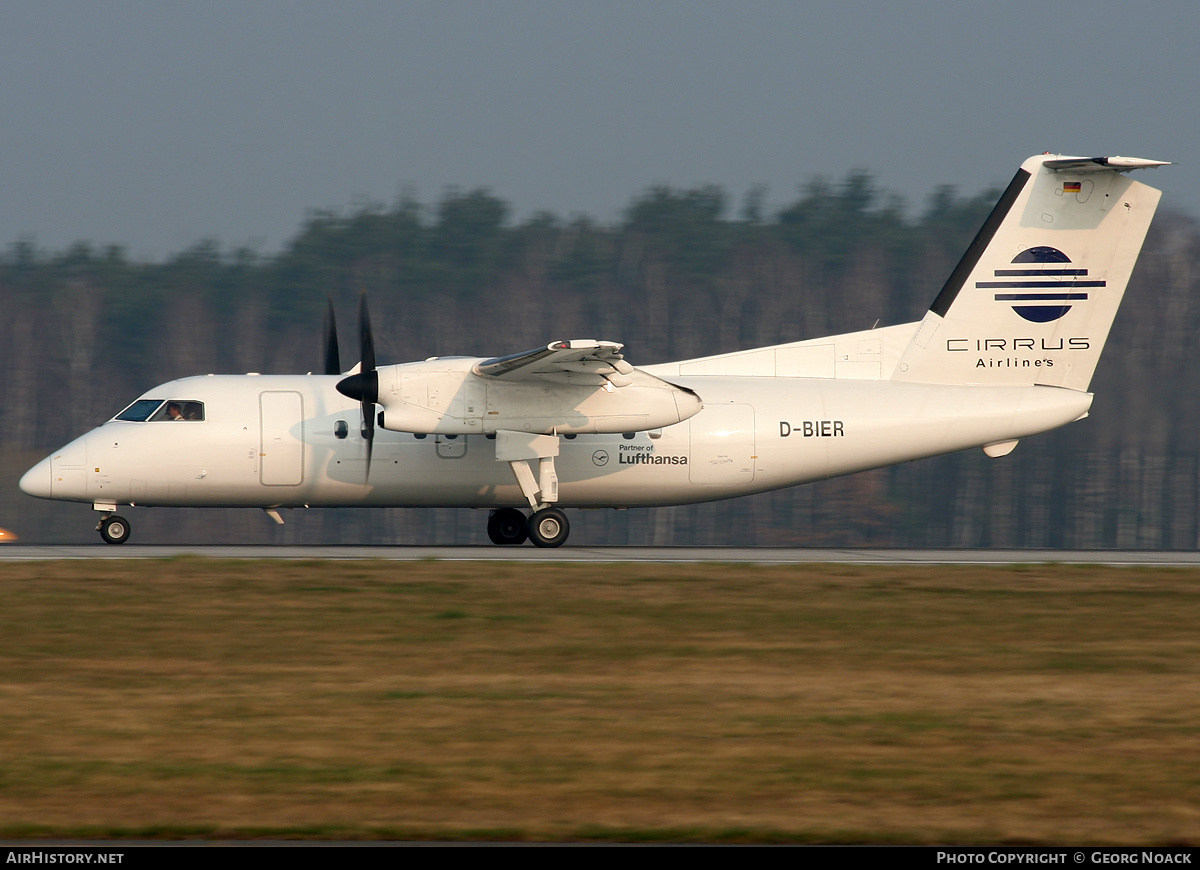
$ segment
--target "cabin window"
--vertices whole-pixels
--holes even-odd
[[[339,439],[345,439],[348,435],[349,430],[348,424],[345,420],[337,420],[334,425],[334,434]]]
[[[622,438],[626,440],[632,440],[636,437],[636,433],[631,432],[627,432],[622,434]]]
[[[138,399],[115,417],[115,420],[141,422],[146,421],[163,402],[163,399]]]
[[[167,421],[186,421],[191,422],[205,420],[205,411],[203,402],[169,399],[163,406],[150,417],[150,422]]]

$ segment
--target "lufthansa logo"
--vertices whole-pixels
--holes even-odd
[[[596,450],[592,456],[592,460],[595,465],[599,467],[606,465],[609,460],[609,454],[604,450]]]

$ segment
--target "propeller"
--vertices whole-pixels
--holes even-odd
[[[332,298],[328,298],[328,307],[324,321],[325,351],[325,362],[324,371],[326,375],[334,375],[341,374],[340,358],[334,309]]]
[[[365,292],[360,295],[359,319],[361,359],[360,372],[342,379],[336,386],[337,390],[347,397],[359,401],[362,415],[362,433],[367,445],[366,477],[369,478],[375,426],[375,415],[374,406],[378,400],[378,375],[376,370],[374,347]]]

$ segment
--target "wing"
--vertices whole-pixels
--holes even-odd
[[[575,385],[624,387],[632,382],[629,376],[634,372],[634,367],[624,360],[621,343],[587,339],[555,341],[546,346],[514,354],[485,360],[475,365],[473,371],[479,375],[500,380],[563,383]]]

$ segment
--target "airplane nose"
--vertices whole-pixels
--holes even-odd
[[[25,473],[19,482],[20,489],[28,495],[41,498],[52,498],[52,484],[51,461],[48,456]]]

